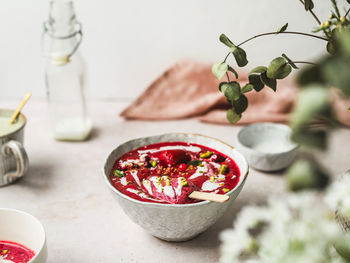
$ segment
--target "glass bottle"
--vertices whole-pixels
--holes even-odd
[[[42,41],[44,53],[46,58],[45,73],[45,80],[49,109],[49,116],[51,129],[55,139],[62,140],[81,141],[87,139],[91,131],[92,125],[87,113],[87,108],[85,95],[84,76],[84,62],[78,50],[82,40],[81,24],[76,20],[74,8],[72,0],[51,0],[49,18],[44,24],[44,29]]]

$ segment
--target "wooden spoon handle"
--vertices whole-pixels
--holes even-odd
[[[13,124],[13,123],[16,119],[26,102],[28,101],[31,96],[31,94],[29,91],[25,96],[21,102],[21,103],[12,116],[9,123],[12,124]]]
[[[202,200],[206,200],[216,202],[221,202],[219,203],[226,202],[228,199],[229,201],[229,196],[227,195],[218,194],[202,192],[198,191],[193,191],[189,196],[190,198],[195,199]]]

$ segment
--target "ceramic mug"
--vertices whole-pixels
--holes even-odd
[[[28,159],[27,154],[23,146],[23,141],[24,129],[26,122],[26,117],[22,114],[19,115],[14,124],[9,125],[10,118],[15,111],[11,110],[0,109],[0,187],[11,183],[25,174],[28,168],[29,163]]]

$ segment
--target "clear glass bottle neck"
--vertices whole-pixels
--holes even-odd
[[[73,2],[72,0],[51,0],[50,3],[49,19],[47,24],[49,28],[50,34],[55,37],[65,37],[75,32],[77,23]]]

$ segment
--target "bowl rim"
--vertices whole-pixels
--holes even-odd
[[[34,220],[36,222],[37,222],[41,229],[43,236],[43,241],[41,245],[39,250],[37,252],[36,251],[34,257],[27,263],[31,263],[39,257],[39,255],[43,250],[45,246],[46,242],[46,233],[43,225],[38,218],[27,212],[21,210],[10,208],[6,208],[0,207],[0,211],[4,211],[13,212],[27,216]]]
[[[237,135],[237,141],[239,146],[245,150],[246,150],[252,153],[259,154],[266,156],[274,156],[283,154],[287,154],[292,152],[299,148],[299,144],[292,142],[295,145],[288,150],[271,153],[255,150],[252,148],[245,145],[242,141],[240,137],[242,133],[246,131],[250,128],[254,126],[258,126],[269,125],[275,127],[282,127],[292,133],[292,130],[288,125],[280,123],[264,122],[260,122],[262,123],[256,123],[245,126],[239,130],[238,134]]]
[[[107,185],[112,191],[122,198],[138,204],[144,205],[150,207],[160,207],[175,208],[175,209],[183,207],[192,207],[199,206],[211,203],[214,203],[211,201],[201,201],[196,203],[186,204],[175,204],[157,203],[140,201],[126,195],[122,193],[114,187],[112,185],[109,180],[109,175],[105,174],[104,168],[106,165],[108,159],[113,151],[121,145],[137,140],[144,138],[146,139],[149,138],[162,136],[169,135],[183,135],[198,136],[211,139],[216,141],[227,146],[233,150],[238,154],[239,154],[244,162],[244,167],[245,165],[246,171],[244,175],[243,174],[243,179],[239,181],[239,183],[230,191],[225,194],[231,196],[235,192],[241,188],[244,184],[248,176],[249,170],[249,166],[247,161],[245,157],[235,148],[229,144],[219,139],[213,137],[200,134],[196,133],[186,133],[174,132],[172,133],[167,133],[149,136],[145,137],[141,137],[126,141],[120,144],[111,151],[105,159],[106,160],[104,165],[102,174]]]

